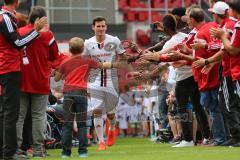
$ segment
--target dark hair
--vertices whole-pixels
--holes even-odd
[[[240,15],[240,1],[238,0],[229,0],[231,1],[227,2],[231,9],[239,13]]]
[[[4,2],[6,5],[13,4],[17,1],[15,0],[4,0]]]
[[[93,25],[95,25],[96,21],[97,22],[105,21],[106,23],[106,19],[105,18],[101,16],[98,16],[94,18],[92,24]]]
[[[166,15],[164,16],[162,21],[163,23],[164,28],[167,28],[171,30],[172,31],[176,31],[177,23],[176,18],[171,14]]]
[[[184,16],[186,11],[186,9],[182,7],[177,7],[179,8],[174,8],[171,13],[174,15],[176,15],[180,17]]]
[[[190,10],[190,15],[189,13],[190,18],[193,18],[196,22],[200,22],[204,21],[204,13],[202,9],[200,8],[194,8]]]
[[[39,6],[36,6],[32,8],[30,13],[29,16],[29,21],[31,24],[35,24],[34,23],[37,18],[41,18],[47,16],[46,13],[45,9],[43,7]]]

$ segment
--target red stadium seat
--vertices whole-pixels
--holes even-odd
[[[142,22],[147,20],[148,18],[148,13],[144,11],[143,11],[141,12],[140,12],[137,14],[138,20]]]
[[[178,0],[170,0],[168,4],[168,7],[171,8],[181,7],[182,5],[182,1]]]
[[[187,7],[193,4],[197,3],[197,0],[185,0],[185,7]]]
[[[128,0],[119,0],[118,3],[119,9],[124,10],[122,9],[126,9],[124,8],[128,6],[127,1]]]
[[[164,8],[165,6],[165,0],[152,0],[152,8]]]
[[[141,21],[142,22],[147,20],[148,18],[148,12],[146,11],[141,11],[137,12],[137,17],[138,21]],[[138,7],[141,8],[146,9],[147,7],[147,5],[142,3],[141,4],[140,3]]]
[[[126,11],[124,14],[124,20],[128,21],[129,22],[136,21],[136,12],[134,11]]]
[[[155,11],[153,11],[151,15],[152,15],[152,22],[156,22],[157,21],[161,22],[162,21],[162,17],[159,12]]]
[[[139,0],[129,0],[129,7],[133,8],[137,8],[138,7],[140,3]]]

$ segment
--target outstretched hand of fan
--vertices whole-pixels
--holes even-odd
[[[125,59],[130,63],[134,62],[143,54],[143,50],[139,48],[138,48],[137,44],[130,40],[122,40],[121,43],[121,47],[126,50]]]

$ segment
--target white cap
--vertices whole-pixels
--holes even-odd
[[[213,12],[211,13],[223,15],[227,12],[225,11],[229,9],[229,5],[227,3],[220,1],[219,1],[215,3],[212,8],[209,8],[208,11]]]

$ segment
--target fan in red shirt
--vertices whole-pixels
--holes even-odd
[[[218,26],[216,23],[212,22],[208,23],[202,23],[197,29],[197,33],[194,40],[195,43],[214,44],[218,44],[216,46],[216,48],[211,48],[194,50],[194,57],[197,58],[207,58],[213,56],[220,48],[220,42],[210,36],[210,28],[217,28]],[[198,78],[199,76],[198,81],[199,90],[202,91],[214,89],[218,89],[219,85],[218,74],[218,69],[219,65],[217,64],[215,64],[210,72],[207,74],[202,73],[201,70],[203,68],[200,68],[196,74],[198,74],[197,76]]]
[[[53,34],[50,30],[46,30],[48,31],[44,31],[40,32],[40,36],[34,41],[33,41],[31,45],[25,48],[23,54],[23,59],[24,57],[28,58],[29,64],[25,65],[26,64],[21,64],[22,78],[21,88],[22,92],[34,93],[39,94],[49,94],[49,78],[50,72],[49,61],[53,62],[54,61],[58,59],[59,55],[58,47]],[[33,28],[33,24],[28,24],[28,25],[19,29],[19,34],[24,34]]]
[[[240,58],[240,13],[239,9],[240,5],[240,1],[239,0],[235,0],[235,1],[232,0],[228,2],[229,5],[232,10],[232,15],[238,20],[234,27],[233,36],[232,34],[231,42],[228,38],[228,34],[224,30],[218,29],[212,29],[211,33],[215,36],[221,39],[224,46],[224,48],[230,55],[230,65],[232,78],[235,84],[235,91],[236,95],[238,98],[238,106],[240,106],[240,62],[239,64]]]
[[[210,114],[213,121],[212,123],[213,137],[213,141],[214,139],[213,145],[218,145],[222,144],[225,140],[226,136],[225,135],[225,129],[222,115],[219,107],[218,96],[218,89],[219,85],[218,76],[218,66],[215,64],[210,72],[211,73],[206,74],[199,72],[198,75],[198,83],[199,89],[201,92],[201,104],[212,114]],[[194,42],[196,42],[206,44],[206,43],[211,45],[213,47],[209,47],[204,49],[196,49],[193,43],[192,47],[194,48],[194,57],[207,58],[212,56],[217,53],[220,48],[219,47],[220,42],[218,42],[216,38],[213,38],[210,34],[210,28],[218,28],[217,24],[212,22],[208,23],[204,23],[204,13],[202,9],[198,8],[195,8],[191,10],[189,15],[188,24],[197,28],[197,32],[198,32],[195,37]]]
[[[49,83],[50,69],[48,65],[49,61],[54,61],[59,57],[57,44],[53,35],[51,31],[46,27],[41,30],[39,37],[33,41],[30,46],[24,47],[22,57],[23,61],[21,65],[22,78],[21,79],[21,88],[20,109],[19,116],[17,124],[17,128],[18,146],[22,145],[22,133],[24,121],[27,112],[31,107],[32,121],[32,126],[35,126],[32,128],[33,144],[33,157],[46,157],[45,152],[42,152],[44,144],[44,127],[48,98],[50,88]],[[30,24],[18,30],[19,34],[23,35],[27,33],[33,29],[33,25],[34,21],[38,18],[45,17],[46,13],[43,7],[35,6],[37,7],[33,7],[29,16],[29,20]]]

